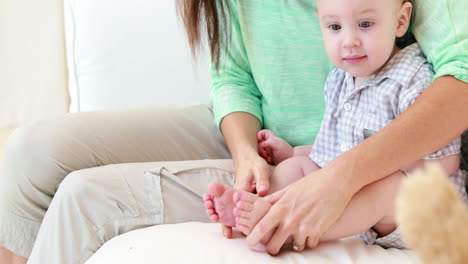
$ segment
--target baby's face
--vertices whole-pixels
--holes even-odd
[[[367,77],[379,71],[385,63],[391,56],[395,46],[395,37],[399,36],[399,19],[401,14],[402,0],[317,0],[317,13],[320,23],[326,48],[328,55],[335,66],[346,71],[355,77]]]

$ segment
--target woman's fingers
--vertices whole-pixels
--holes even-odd
[[[285,244],[288,238],[301,231],[301,236],[295,237],[296,246],[297,250],[302,251],[305,246],[305,241],[307,237],[307,233],[301,226],[302,217],[298,217],[298,215],[304,215],[294,205],[294,203],[289,203],[293,201],[284,196],[289,190],[286,188],[266,198],[273,203],[272,207],[262,220],[269,221],[269,218],[275,219],[276,225],[276,229],[271,238],[266,245],[266,249],[269,254],[276,255]]]
[[[234,186],[238,189],[243,190],[250,192],[253,190],[252,185],[250,180],[245,180],[248,178],[244,177],[241,181],[237,181],[240,182]]]
[[[270,170],[267,164],[264,164],[267,166],[262,166],[254,168],[254,175],[256,183],[256,189],[259,196],[264,196],[269,192],[270,186],[269,180],[270,178]]]
[[[281,219],[281,217],[276,215],[278,213],[273,212],[270,210],[265,217],[260,220],[255,226],[251,232],[247,237],[246,239],[247,243],[250,247],[254,247],[259,244],[262,239],[271,231],[275,230],[278,225],[278,224]],[[266,241],[261,241],[264,242]]]
[[[293,231],[292,229],[294,228],[293,226],[279,225],[277,229],[270,240],[267,244],[266,247],[267,252],[272,255],[277,255],[282,247],[285,243],[287,239]]]
[[[286,188],[282,189],[266,196],[265,197],[266,201],[271,204],[273,205],[274,204],[286,193]]]
[[[254,188],[252,185],[253,181],[253,176],[252,176],[250,171],[245,169],[239,168],[236,174],[235,183],[235,188],[246,191],[251,192],[255,189]]]
[[[264,199],[269,203],[273,205],[272,207],[267,213],[256,225],[253,229],[251,233],[247,237],[247,242],[249,246],[255,246],[261,242],[263,244],[267,244],[270,240],[272,232],[276,233],[280,223],[284,220],[284,213],[286,212],[287,208],[280,209],[280,208],[274,206],[275,203],[285,194],[288,187],[285,188],[267,196],[266,195]],[[266,236],[269,235],[269,237]]]
[[[302,252],[305,248],[307,245],[307,233],[306,231],[299,228],[293,236],[292,249],[297,252]]]
[[[243,163],[237,166],[236,165],[235,188],[250,192],[256,190],[259,195],[262,196],[266,195],[269,191],[270,187],[269,178],[270,180],[270,169],[268,163],[260,156],[257,154],[249,158]]]
[[[343,187],[343,183],[331,181],[328,175],[320,173],[323,171],[318,171],[313,175],[309,175],[289,185],[283,189],[267,196],[265,198],[272,206],[265,216],[259,221],[248,236],[247,241],[250,246],[254,246],[261,242],[265,245],[269,254],[276,255],[290,236],[294,238],[293,245],[295,250],[301,251],[306,247],[314,248],[323,234],[340,216],[352,196],[352,192]],[[335,189],[339,190],[335,192],[329,190]]]

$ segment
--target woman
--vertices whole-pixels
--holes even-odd
[[[180,5],[191,45],[195,49],[200,42],[205,20],[213,63],[212,76],[213,80],[212,99],[215,123],[219,126],[222,136],[212,122],[213,115],[208,107],[200,106],[179,109],[169,108],[70,114],[59,120],[42,122],[17,130],[9,141],[0,180],[0,234],[1,256],[10,263],[23,263],[29,256],[32,263],[82,263],[107,240],[123,232],[156,224],[200,220],[207,221],[202,206],[190,199],[176,206],[173,197],[183,198],[183,189],[162,180],[166,193],[157,192],[152,186],[154,173],[143,173],[159,164],[151,161],[232,158],[236,170],[235,187],[265,195],[268,191],[269,166],[257,153],[256,132],[263,127],[270,129],[293,145],[311,144],[319,127],[323,111],[322,86],[330,66],[323,48],[313,1],[251,1],[181,0]],[[316,246],[316,241],[339,217],[354,194],[364,186],[374,183],[397,169],[405,166],[445,145],[466,130],[468,123],[468,93],[466,67],[466,39],[467,25],[461,12],[466,9],[464,2],[453,0],[449,3],[431,0],[421,5],[414,3],[416,13],[413,32],[436,71],[436,80],[412,107],[383,130],[331,162],[327,167],[306,177],[273,197],[277,202],[252,232],[260,241],[270,230],[276,230],[266,244],[269,253],[276,254],[287,238],[292,236],[299,249]],[[214,179],[199,175],[199,189]],[[295,199],[301,199],[302,208],[294,208]],[[224,227],[225,237],[232,237],[232,230]],[[159,209],[162,205],[165,210],[162,216]]]

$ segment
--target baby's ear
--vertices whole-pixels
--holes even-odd
[[[410,22],[412,10],[412,5],[409,1],[405,1],[401,6],[400,8],[398,20],[398,25],[397,30],[396,37],[401,37],[405,34],[408,29]]]

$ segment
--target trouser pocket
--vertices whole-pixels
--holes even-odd
[[[175,166],[171,167],[166,166],[162,167],[157,167],[150,169],[145,172],[145,178],[150,185],[152,190],[150,198],[154,204],[161,204],[162,223],[176,223],[194,221],[209,222],[209,217],[206,215],[202,197],[207,190],[207,187],[210,182],[219,182],[231,186],[233,185],[233,170],[214,166],[205,166],[195,165],[191,167],[184,166],[180,167]]]

